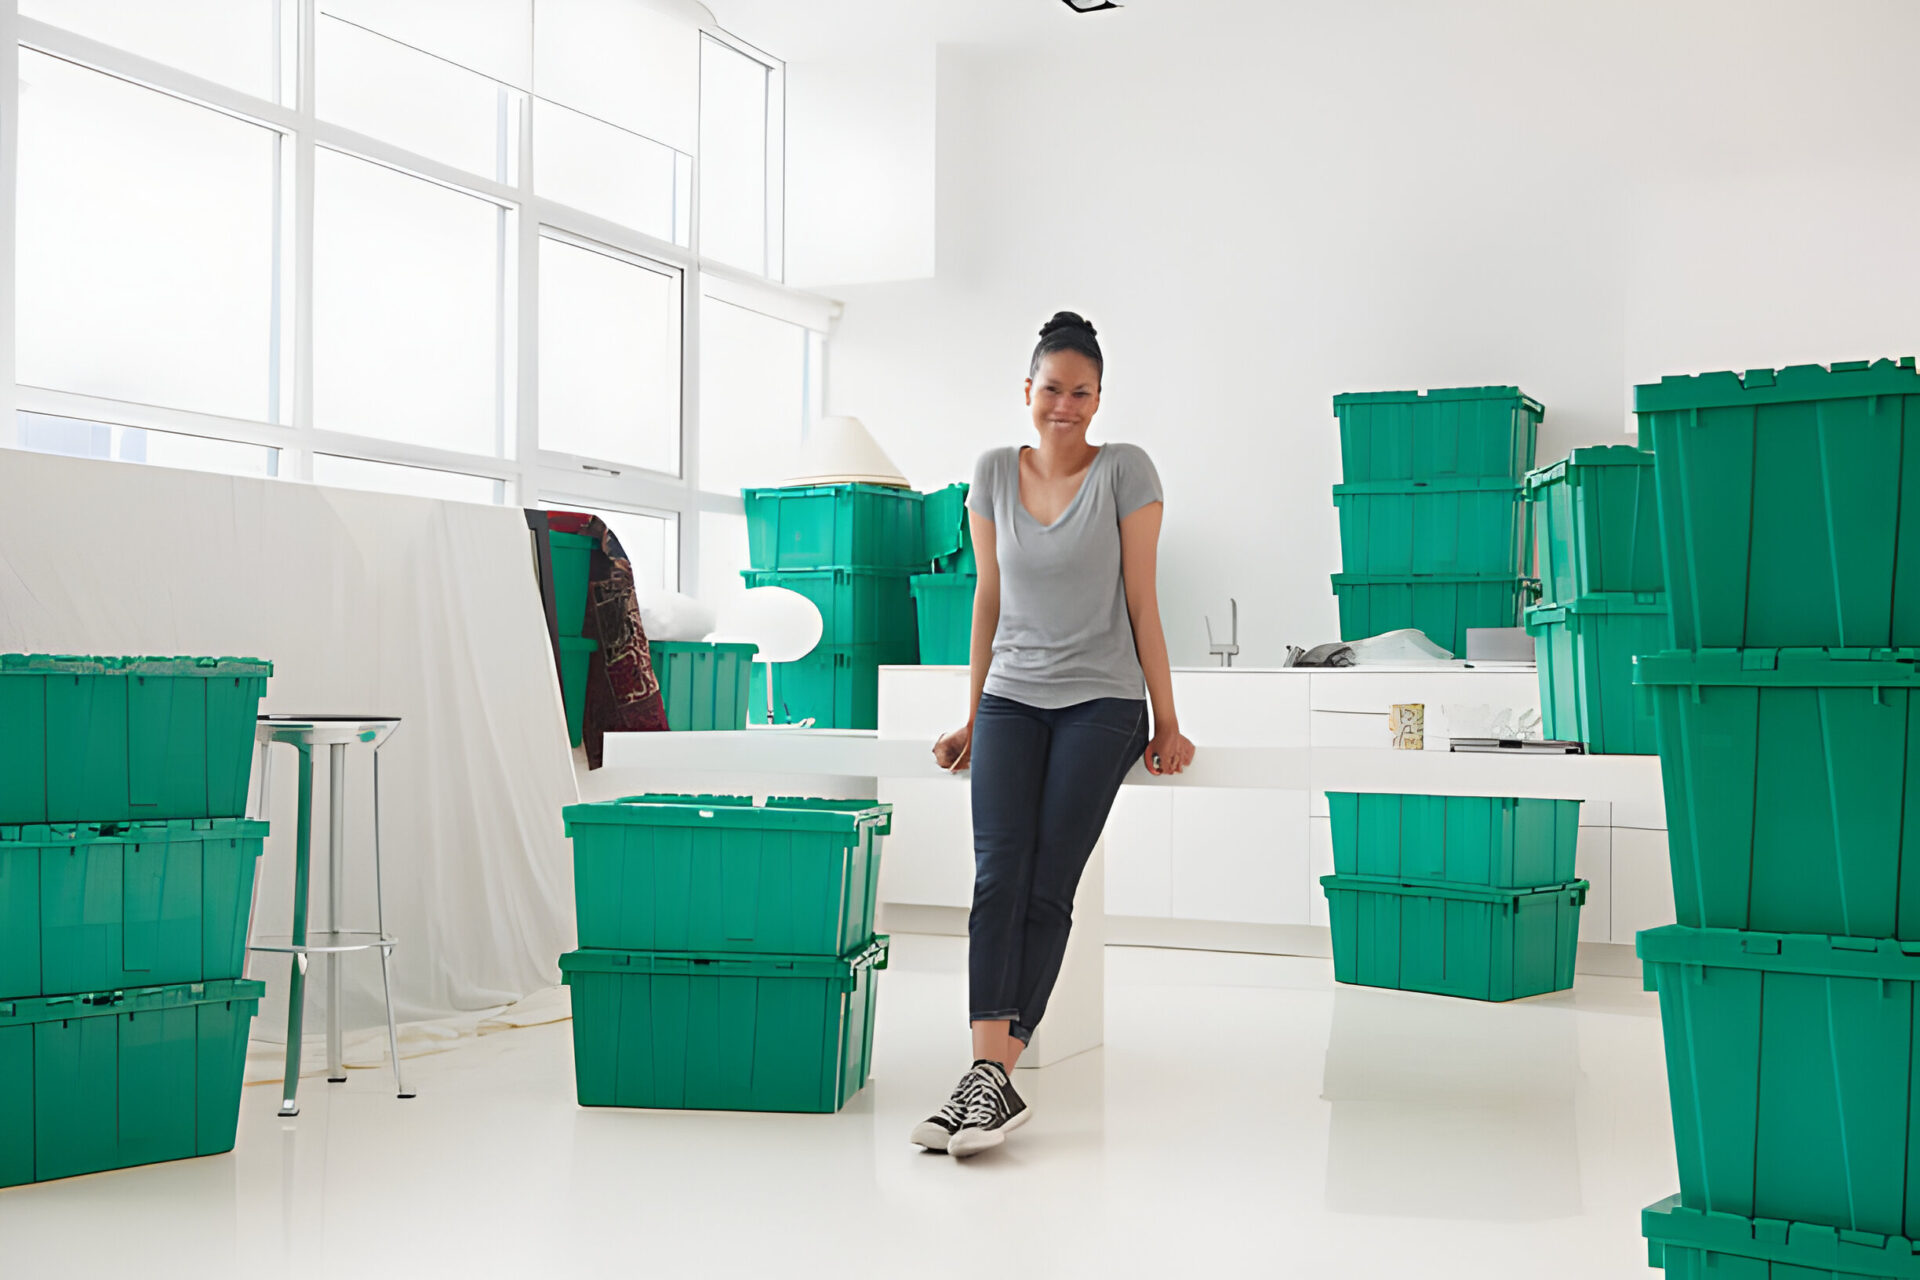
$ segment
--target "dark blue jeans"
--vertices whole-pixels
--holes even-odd
[[[1039,1023],[1063,962],[1076,888],[1127,771],[1142,756],[1149,737],[1145,700],[1108,698],[1050,710],[983,693],[972,734],[971,785],[976,875],[970,923],[970,1021],[1009,1020],[1011,1034],[1026,1043]]]

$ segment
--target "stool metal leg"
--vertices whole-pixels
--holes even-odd
[[[304,744],[295,744],[299,756],[297,834],[292,941],[303,946],[307,940],[308,888],[310,868],[310,838],[312,799],[312,750]],[[286,1066],[281,1116],[298,1116],[297,1094],[301,1057],[306,956],[301,953],[291,956]]]
[[[407,1099],[416,1096],[405,1088],[397,1039],[397,1026],[394,1013],[390,974],[391,945],[383,945],[380,950],[390,1049],[390,1058],[398,1098]],[[379,748],[375,747],[373,755],[374,866],[376,877],[376,911],[377,927],[382,938],[386,937],[384,920],[383,885],[381,857],[379,768]]]
[[[329,774],[330,794],[328,926],[330,932],[340,929],[344,890],[344,845],[346,744],[336,743],[330,746]],[[326,1035],[329,1083],[343,1083],[346,1079],[343,1061],[341,1014],[341,953],[332,952],[327,955],[328,1005]]]

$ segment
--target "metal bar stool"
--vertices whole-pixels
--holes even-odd
[[[412,1098],[403,1081],[391,991],[390,954],[398,942],[385,931],[381,876],[379,801],[379,750],[400,722],[398,717],[344,716],[302,716],[274,714],[257,717],[256,742],[261,752],[261,812],[269,812],[272,745],[283,742],[296,748],[299,764],[298,816],[292,935],[259,938],[251,942],[250,951],[291,955],[286,1071],[280,1116],[298,1116],[297,1091],[300,1072],[305,985],[310,956],[323,956],[327,963],[328,1000],[326,1038],[329,1083],[345,1082],[340,1017],[341,959],[346,953],[378,949],[380,954],[391,1060],[398,1098]],[[340,913],[345,894],[343,851],[345,816],[345,767],[347,747],[358,744],[373,747],[374,852],[376,927],[373,931],[341,929]],[[329,747],[329,793],[328,892],[326,928],[316,933],[308,928],[314,747]]]

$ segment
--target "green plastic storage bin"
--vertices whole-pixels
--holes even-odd
[[[934,572],[941,574],[973,574],[977,572],[977,563],[965,501],[971,486],[959,483],[924,495],[925,551]]]
[[[918,609],[919,661],[925,665],[966,665],[970,663],[973,608],[977,575],[939,573],[913,576],[910,587]]]
[[[890,831],[891,805],[869,800],[774,799],[758,807],[747,797],[642,795],[609,802],[568,806],[564,811],[567,834],[573,842],[577,928],[581,947],[598,950],[735,952],[837,956],[865,942],[874,932],[882,838]]]
[[[1471,628],[1520,626],[1523,603],[1531,597],[1532,583],[1512,576],[1374,576],[1342,573],[1332,576],[1333,591],[1338,600],[1341,640],[1362,639],[1393,630],[1414,628],[1458,656],[1466,652],[1466,631]]]
[[[1327,792],[1336,874],[1475,887],[1508,888],[1559,886],[1574,881],[1580,800]]]
[[[1328,899],[1336,981],[1488,1001],[1505,1001],[1569,988],[1573,984],[1578,918],[1589,886],[1586,881],[1536,888],[1483,888],[1458,885],[1412,884],[1389,878],[1334,874],[1320,878]]]
[[[876,975],[887,964],[888,938],[880,936],[841,957],[782,957],[580,950],[561,957],[562,980],[571,988],[577,1101],[583,1106],[834,1113],[865,1085],[871,1068]]]
[[[1541,509],[1532,522],[1539,531],[1539,574],[1543,582],[1543,600],[1566,603],[1590,594],[1661,592],[1664,586],[1654,475],[1654,456],[1650,451],[1622,445],[1582,448],[1528,475],[1525,488],[1531,506]]]
[[[1659,993],[1682,1202],[1688,1208],[1910,1237],[1920,1228],[1920,1182],[1910,1182],[1920,1122],[1914,1103],[1916,1028],[1914,990],[1920,978],[1920,946],[1910,942],[1692,928],[1675,924],[1638,934],[1645,989]]]
[[[801,660],[774,664],[773,690],[776,723],[789,724],[812,719],[816,728],[877,729],[878,671],[882,665],[917,665],[917,651],[910,657],[891,656],[879,645],[822,645]]]
[[[244,979],[32,999],[0,999],[0,1187],[231,1151],[235,1143],[249,1026],[265,987]]]
[[[0,992],[27,997],[239,978],[243,972],[256,866],[269,825],[262,821],[200,819],[121,824],[80,824],[0,827]]]
[[[562,637],[579,637],[584,634],[592,551],[596,540],[586,535],[554,532],[549,534],[554,580],[553,584],[558,634]]]
[[[747,644],[698,642],[652,642],[649,647],[652,664],[659,683],[670,731],[740,730],[746,727],[749,704],[749,683],[758,646]]]
[[[748,588],[781,587],[805,596],[818,607],[824,624],[820,646],[871,645],[879,649],[885,662],[916,663],[918,650],[917,618],[910,583],[912,575],[905,571],[850,568],[830,568],[817,570],[779,571],[744,570],[743,575]]]
[[[1642,441],[1654,450],[1667,585],[1675,621],[1675,648],[1920,645],[1920,376],[1911,358],[1669,378],[1635,389]]]
[[[1658,652],[1671,646],[1671,624],[1664,597],[1657,593],[1597,593],[1526,610],[1525,624],[1534,641],[1543,712],[1542,729],[1547,739],[1583,742],[1591,754],[1656,754],[1659,750],[1651,704],[1634,690],[1634,660],[1638,655]]]
[[[0,825],[241,816],[245,813],[257,711],[272,664],[255,658],[96,657],[0,654]]]
[[[1504,477],[1465,477],[1428,480],[1350,483],[1333,486],[1333,500],[1339,514],[1343,569],[1349,573],[1374,575],[1497,574],[1516,579],[1529,573],[1531,547],[1530,510],[1519,483]]]
[[[563,636],[559,638],[561,666],[563,703],[570,744],[575,747],[582,745],[587,682],[592,655],[599,647],[597,640]]]
[[[1664,1269],[1668,1280],[1920,1280],[1920,1249],[1911,1238],[1841,1230],[1817,1224],[1684,1209],[1677,1195],[1648,1207],[1642,1214],[1642,1233],[1648,1243],[1649,1266]]]
[[[1665,652],[1638,660],[1635,680],[1652,696],[1660,750],[1677,921],[1693,926],[1920,940],[1920,685],[1919,651],[1788,650]]]
[[[1437,390],[1348,393],[1334,396],[1334,410],[1339,422],[1344,482],[1353,483],[1463,476],[1502,477],[1517,483],[1533,468],[1538,426],[1544,411],[1540,404],[1513,387],[1474,387]]]
[[[840,484],[742,490],[749,533],[749,564],[760,571],[855,567],[909,572],[924,569],[928,562],[923,525],[923,495],[909,490],[869,484]]]

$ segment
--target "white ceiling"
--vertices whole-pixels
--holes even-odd
[[[944,43],[1001,44],[1042,41],[1050,44],[1083,33],[1090,35],[1164,16],[1169,0],[1123,0],[1121,9],[1077,15],[1060,0],[706,0],[721,27],[786,60],[797,61],[875,50],[918,47]]]

